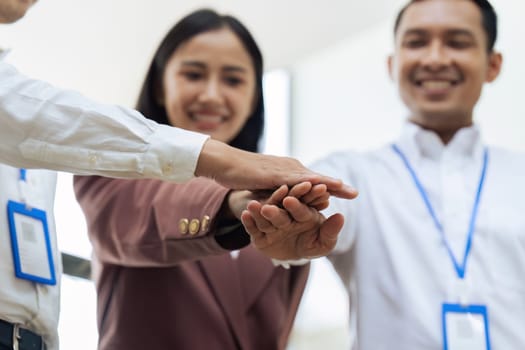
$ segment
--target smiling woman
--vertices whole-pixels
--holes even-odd
[[[255,96],[255,74],[251,57],[244,48],[240,39],[228,27],[216,30],[202,33],[180,47],[170,58],[165,68],[162,81],[162,89],[159,93],[159,99],[166,109],[170,123],[183,128],[208,134],[213,138],[225,142],[231,141],[239,132],[250,116]]]
[[[309,270],[308,264],[285,269],[274,266],[270,259],[255,248],[237,220],[225,220],[220,214],[234,196],[227,189],[218,187],[214,182],[196,179],[185,184],[169,184],[156,181],[131,181],[92,177],[75,177],[75,190],[86,217],[97,263],[97,273],[99,349],[125,348],[129,350],[150,348],[167,349],[226,349],[281,350],[285,348]],[[263,132],[262,55],[247,29],[233,17],[220,15],[210,10],[201,10],[190,14],[175,25],[160,44],[146,77],[137,106],[138,110],[162,123],[208,133],[211,137],[228,143],[244,150],[256,151]],[[196,187],[197,183],[206,184],[208,192]]]
[[[140,93],[136,108],[159,123],[177,126],[191,130],[204,132],[217,139],[226,142],[235,147],[254,152],[258,150],[258,144],[264,123],[264,103],[262,87],[263,59],[257,44],[246,28],[232,16],[223,16],[220,20],[211,16],[204,20],[204,16],[209,13],[202,11],[182,19],[164,37],[150,66]],[[194,19],[200,16],[203,16],[197,23]]]

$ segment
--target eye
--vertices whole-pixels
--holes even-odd
[[[425,40],[422,38],[414,38],[412,39],[405,39],[402,43],[403,47],[410,48],[418,48],[422,47],[426,45],[426,40]]]
[[[240,78],[235,76],[228,76],[230,77],[225,77],[224,80],[225,81],[227,85],[234,87],[242,84],[243,83],[243,79]]]
[[[448,45],[453,48],[460,49],[468,48],[472,46],[472,44],[470,41],[457,39],[453,39],[448,42]]]
[[[186,71],[181,74],[188,80],[191,81],[196,81],[202,78],[203,77],[203,73],[195,71]]]

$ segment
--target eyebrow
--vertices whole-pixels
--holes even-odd
[[[462,36],[466,36],[472,39],[475,39],[475,37],[471,31],[464,29],[451,29],[445,31],[445,35],[450,36],[456,36],[460,35]],[[409,35],[426,35],[428,34],[428,30],[416,28],[412,29],[409,29],[403,33],[402,32],[402,37],[405,37]]]
[[[183,61],[181,66],[194,67],[202,69],[206,69],[206,64],[203,63],[199,61],[195,61],[189,60],[187,61]],[[233,72],[246,73],[247,71],[244,67],[238,66],[229,65],[224,67],[223,66],[222,70],[228,72]]]
[[[182,64],[182,66],[186,66],[199,68],[204,69],[206,68],[206,65],[204,63],[197,61],[183,61]]]

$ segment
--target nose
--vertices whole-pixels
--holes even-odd
[[[435,41],[430,44],[425,51],[422,61],[423,66],[428,68],[432,70],[438,70],[451,64],[451,59],[444,44],[438,41]]]
[[[223,100],[223,93],[222,95],[220,80],[214,77],[210,77],[207,81],[202,92],[199,97],[200,101],[204,103],[221,103]]]

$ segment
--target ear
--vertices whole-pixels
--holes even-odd
[[[503,58],[501,53],[495,51],[489,54],[488,65],[487,75],[486,78],[486,82],[493,82],[499,75],[501,70],[502,62]]]
[[[390,77],[392,81],[395,81],[394,70],[394,58],[392,54],[388,56],[387,61],[388,72]]]

